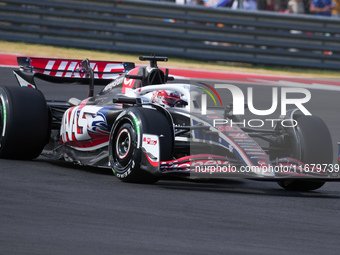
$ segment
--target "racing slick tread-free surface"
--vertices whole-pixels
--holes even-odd
[[[49,124],[49,116],[48,109],[44,95],[38,90],[30,88],[12,87],[0,87],[0,107],[2,108],[1,112],[0,121],[1,122],[0,129],[1,134],[0,139],[0,157],[3,158],[28,159],[33,159],[39,156],[48,140]]]
[[[294,156],[304,163],[307,164],[332,164],[333,155],[332,142],[330,133],[326,125],[323,120],[316,116],[308,116],[300,115],[295,118],[298,124],[296,130],[298,139],[298,143],[301,147],[301,154],[299,159],[296,154]],[[296,190],[303,191],[314,190],[319,188],[323,186],[325,182],[321,181],[292,180],[291,180],[287,180],[278,182],[279,185],[284,188],[290,190]]]

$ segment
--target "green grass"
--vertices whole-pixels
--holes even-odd
[[[202,62],[182,59],[174,58],[169,58],[169,61],[165,64],[159,64],[160,66],[169,67],[188,68],[192,69],[209,70],[230,72],[253,73],[273,75],[293,76],[298,77],[325,78],[340,78],[340,71],[323,70],[287,67],[280,67],[253,65],[249,64],[229,63],[230,62],[222,63]],[[35,44],[30,44],[18,42],[9,42],[0,40],[0,52],[5,53],[21,54],[30,56],[51,57],[62,58],[83,59],[88,58],[93,60],[122,61],[141,63],[138,59],[139,55],[131,54],[125,54],[109,52],[98,51],[78,49],[58,47]]]

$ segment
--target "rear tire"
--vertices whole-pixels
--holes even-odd
[[[296,155],[291,156],[295,158],[306,164],[332,164],[333,158],[333,152],[331,136],[329,131],[326,125],[323,120],[316,116],[309,116],[299,115],[294,119],[298,122],[296,129],[297,138],[296,144],[299,145],[297,150],[290,148]],[[278,184],[282,187],[288,190],[306,191],[315,190],[322,187],[325,182],[323,181],[294,180],[288,179],[290,180],[279,181]]]
[[[33,159],[39,156],[48,140],[49,134],[49,113],[45,98],[42,93],[38,90],[30,88],[12,87],[0,87],[0,158],[21,159]]]

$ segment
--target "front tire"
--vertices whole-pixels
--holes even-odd
[[[112,129],[110,137],[109,152],[110,162],[116,177],[125,182],[142,183],[153,183],[159,180],[159,177],[153,173],[148,169],[148,165],[142,164],[143,150],[142,145],[142,140],[143,134],[155,135],[159,137],[160,160],[162,161],[171,159],[173,147],[174,139],[172,124],[163,112],[153,109],[148,109],[140,107],[134,107],[122,113],[117,119]]]
[[[297,159],[306,164],[331,164],[333,160],[333,153],[331,136],[329,131],[326,125],[323,120],[316,116],[312,116],[298,115],[295,119],[297,122],[295,142],[290,144],[297,144],[297,149],[290,148],[294,153],[293,157]],[[303,180],[290,179],[286,180],[277,182],[280,186],[288,190],[306,191],[315,190],[320,188],[324,185],[325,181],[313,181]]]

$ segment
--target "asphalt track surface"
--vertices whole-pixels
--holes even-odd
[[[315,192],[294,192],[283,190],[275,183],[239,179],[202,181],[198,182],[175,179],[164,179],[153,185],[143,185],[122,183],[114,177],[110,170],[76,166],[40,157],[33,161],[22,161],[0,160],[0,254],[82,254],[237,254],[306,254],[310,255],[331,254],[339,254],[340,246],[340,222],[338,213],[340,209],[340,183],[328,183]],[[340,92],[332,91],[313,90],[308,109],[314,114],[322,117],[330,128],[335,149],[340,136],[339,100]],[[61,99],[73,96],[81,98],[86,96],[87,89],[83,87],[69,87],[58,85],[41,87],[48,99]],[[16,86],[16,82],[11,73],[11,68],[0,68],[0,86],[7,85]],[[266,92],[261,85],[255,97],[266,103]]]

